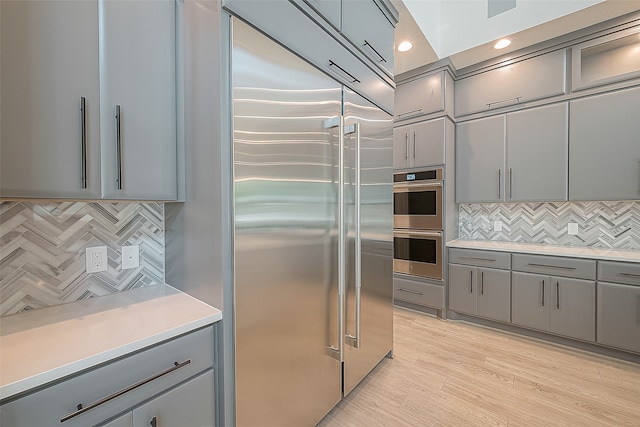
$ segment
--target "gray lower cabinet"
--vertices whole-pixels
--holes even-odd
[[[197,427],[213,425],[214,414],[213,371],[214,360],[213,329],[209,326],[87,371],[72,377],[26,394],[16,399],[3,402],[0,408],[0,425],[16,427],[46,427],[54,425],[63,425],[69,427],[81,427],[107,424],[111,427],[130,426],[149,426],[153,416],[157,418],[156,426],[190,426]]]
[[[520,272],[512,272],[512,323],[516,325],[592,342],[595,342],[595,281],[558,277]]]
[[[174,0],[146,2],[89,0],[78,2],[54,1],[0,1],[1,87],[0,197],[34,198],[175,200],[177,196],[176,137],[176,30],[176,8]]]
[[[604,345],[634,352],[640,353],[640,286],[615,283],[597,282],[597,342]]]
[[[432,283],[419,278],[414,278],[410,276],[398,275],[394,275],[393,282],[394,290],[393,294],[394,300],[406,302],[436,309],[445,309],[445,287],[443,283]]]
[[[454,264],[449,263],[449,308],[454,311],[508,323],[510,319],[510,302],[511,298],[510,283],[510,275],[508,270],[501,270]]]
[[[421,167],[440,165],[445,164],[445,143],[447,123],[446,118],[439,118],[439,119],[427,121],[405,126],[395,128],[393,132],[394,143],[393,148],[393,157],[394,169]]]
[[[640,121],[637,116],[640,109],[640,87],[628,89],[585,98],[570,102],[570,119],[569,200],[640,200],[640,145],[638,137],[640,133]]]

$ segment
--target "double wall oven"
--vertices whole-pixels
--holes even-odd
[[[421,171],[394,174],[394,272],[439,280],[443,278],[443,169],[432,169]]]

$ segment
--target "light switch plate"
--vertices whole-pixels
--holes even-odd
[[[501,232],[503,227],[503,222],[498,220],[496,221],[494,221],[493,226],[494,231],[499,232]]]
[[[122,246],[122,270],[127,269],[136,268],[140,265],[139,261],[139,257],[140,249],[139,245],[133,245],[129,246]]]
[[[578,235],[579,231],[578,224],[576,223],[568,223],[567,230],[569,235]]]
[[[86,248],[86,273],[92,273],[106,271],[108,262],[107,253],[107,246],[98,246],[96,247],[92,247]]]

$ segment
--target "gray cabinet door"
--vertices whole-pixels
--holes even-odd
[[[411,143],[410,138],[411,126],[403,126],[393,129],[393,165],[394,169],[410,168],[410,147]]]
[[[506,119],[507,163],[506,179],[507,185],[506,201],[567,201],[568,157],[568,103],[561,103],[507,114]]]
[[[412,153],[413,167],[420,167],[440,165],[444,165],[445,128],[446,122],[444,118],[418,123],[411,126],[412,130],[411,135],[413,142]]]
[[[504,200],[505,128],[505,116],[497,116],[462,123],[456,126],[456,203],[483,202],[495,202]]]
[[[196,427],[215,426],[214,377],[212,370],[164,394],[133,410],[133,427],[146,427],[150,425],[165,426]],[[150,424],[155,417],[155,424]]]
[[[105,199],[142,199],[173,200],[177,197],[176,146],[175,2],[171,0],[137,1],[117,1],[101,0],[100,79],[100,96],[102,168],[102,194]],[[117,129],[116,106],[120,106],[119,127],[119,139]]]
[[[373,0],[342,0],[342,33],[347,36],[356,47],[390,76],[393,76],[394,56],[394,26],[388,19]]]
[[[100,198],[99,99],[98,72],[98,2],[93,1],[0,1],[1,97],[0,197],[81,198]],[[83,159],[81,97],[85,97],[86,151],[86,190],[82,184]]]
[[[596,308],[595,300],[596,296],[595,282],[586,280],[551,277],[552,282],[551,287],[550,327],[551,332],[573,338],[594,342],[595,338],[596,318],[595,320]]]
[[[477,296],[477,315],[483,317],[508,323],[510,319],[511,291],[511,280],[510,271],[506,270],[498,270],[494,269],[478,268],[477,273],[477,277],[479,281]]]
[[[622,349],[640,353],[640,286],[627,285],[598,282],[597,287],[597,339],[598,343]]]
[[[581,99],[570,102],[570,125],[569,196],[570,200],[640,200],[640,121],[637,116],[640,109],[640,87]]]
[[[423,77],[398,85],[395,92],[395,120],[399,121],[422,115],[425,115],[444,110],[445,106],[444,89],[444,71],[433,75]]]
[[[549,306],[551,287],[549,276],[517,272],[512,272],[512,311],[511,316],[513,324],[543,331],[549,331]]]
[[[478,291],[477,286],[477,268],[468,266],[453,264],[449,264],[449,309],[462,313],[476,315],[477,311],[477,299],[476,295]]]

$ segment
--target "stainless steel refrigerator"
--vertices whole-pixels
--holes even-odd
[[[392,350],[392,118],[387,113],[238,19],[232,21],[232,68],[234,184],[234,277],[236,420],[238,426],[313,426],[343,398]]]

